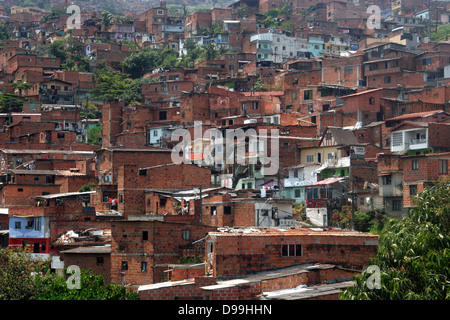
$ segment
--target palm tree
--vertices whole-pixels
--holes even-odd
[[[107,30],[113,23],[113,17],[111,13],[107,12],[106,11],[103,15],[102,20],[102,25],[104,29],[104,31],[108,31]]]

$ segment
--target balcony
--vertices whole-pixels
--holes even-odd
[[[427,149],[429,146],[427,129],[426,128],[422,129],[413,129],[400,131],[391,133],[391,142],[392,140],[391,151],[394,152],[404,152],[410,150],[414,150]]]

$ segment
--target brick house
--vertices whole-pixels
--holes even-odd
[[[306,263],[327,263],[336,264],[353,269],[360,270],[369,263],[368,258],[376,253],[378,244],[378,236],[364,233],[334,230],[317,230],[293,228],[289,229],[252,229],[247,232],[210,232],[206,239],[206,253],[205,257],[208,264],[208,268],[217,279],[227,279],[254,272],[266,271]]]
[[[438,153],[406,156],[402,156],[401,159],[403,166],[403,207],[408,208],[413,206],[413,197],[418,193],[424,190],[424,188],[431,185],[436,181],[441,180],[445,180],[449,178],[449,163],[450,155],[448,151],[443,153]]]
[[[145,189],[166,189],[170,190],[181,189],[191,186],[201,186],[207,189],[211,184],[211,170],[207,168],[202,168],[195,165],[187,164],[181,164],[167,163],[169,164],[154,165],[150,167],[139,168],[135,165],[125,165],[118,170],[117,190],[118,196],[118,205],[117,210],[122,213],[124,217],[136,215],[143,215],[146,211],[146,204]]]
[[[95,180],[97,184],[96,188],[97,192],[92,198],[92,202],[98,211],[107,211],[111,209],[111,203],[108,199],[118,199],[117,185],[119,177],[119,172],[120,168],[126,165],[138,163],[142,167],[172,163],[171,156],[171,150],[167,149],[152,148],[142,149],[107,148],[96,151]]]
[[[9,246],[12,247],[31,245],[34,253],[46,257],[53,255],[57,255],[60,247],[58,241],[59,236],[67,231],[81,228],[104,227],[108,226],[108,223],[100,222],[96,222],[95,213],[92,208],[83,205],[84,200],[83,197],[92,193],[55,193],[44,195],[38,195],[30,197],[34,204],[28,205],[19,205],[8,207],[10,233],[9,238]],[[99,242],[95,243],[91,242],[91,244],[99,244]],[[79,241],[78,245],[84,244]]]
[[[180,257],[187,256],[194,256],[203,257],[205,253],[204,243],[196,241],[204,238],[208,232],[215,230],[214,227],[199,225],[195,223],[150,221],[144,217],[140,219],[131,221],[114,221],[111,225],[112,231],[111,254],[111,282],[130,285],[133,289],[140,285],[160,282],[166,280],[166,274],[164,271],[168,269],[168,265],[176,262]]]
[[[448,123],[421,122],[405,121],[390,129],[391,137],[391,152],[398,153],[409,154],[432,153],[449,151],[450,146],[447,138],[449,134],[450,127]]]
[[[378,155],[377,159],[379,182],[379,194],[383,199],[383,207],[385,212],[389,215],[399,217],[405,216],[407,213],[407,209],[403,207],[403,165],[401,155],[383,153]]]
[[[364,55],[359,54],[348,57],[334,58],[322,58],[322,83],[330,85],[337,85],[355,88],[357,88],[364,85],[364,68],[363,70]]]
[[[185,299],[208,300],[313,300],[339,300],[339,289],[346,288],[354,284],[349,280],[355,272],[334,265],[328,264],[300,265],[247,275],[234,279],[219,281],[212,276],[201,276],[192,272],[203,269],[205,265],[170,265],[168,271],[172,278],[166,282],[149,285],[142,285],[137,289],[141,300],[164,300]]]

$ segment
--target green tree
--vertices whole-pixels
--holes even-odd
[[[106,12],[102,15],[102,19],[101,24],[103,26],[103,30],[105,31],[107,30],[113,25],[114,19],[112,14],[108,12]]]
[[[132,79],[128,78],[126,74],[122,74],[122,73],[112,68],[108,67],[102,67],[97,69],[94,77],[96,85],[92,92],[95,98],[102,100],[107,103],[115,102],[115,103],[119,102],[123,93],[127,90],[130,83],[131,83]]]
[[[246,15],[247,9],[247,7],[245,6],[241,7],[240,7],[233,12],[237,17],[242,18]]]
[[[101,146],[100,134],[102,131],[102,126],[100,125],[96,125],[96,126],[89,128],[87,133],[88,137],[88,141],[87,142],[88,144]]]
[[[47,270],[49,266],[49,261],[40,261],[32,258],[30,252],[32,251],[28,248],[23,249],[21,248],[0,248],[0,300],[19,300],[36,299],[35,279],[35,274],[39,275]]]
[[[62,275],[56,274],[48,274],[43,278],[37,278],[36,283],[36,300],[138,300],[138,295],[133,292],[127,292],[126,288],[114,283],[110,284],[106,284],[102,276],[93,274],[91,269],[87,270],[80,270],[80,289],[70,289],[67,284],[70,274],[67,273],[65,268]]]
[[[9,40],[10,38],[10,33],[6,24],[2,22],[1,24],[0,22],[0,40]]]
[[[123,65],[126,69],[126,71],[131,77],[135,79],[137,78],[141,78],[144,74],[149,72],[158,67],[159,51],[151,48],[145,48],[138,51],[133,52],[131,55],[124,59]]]
[[[96,105],[89,101],[87,101],[83,103],[83,106],[80,111],[80,117],[84,119],[98,119],[101,117],[101,113]]]
[[[52,56],[61,60],[61,63],[64,63],[67,58],[67,54],[64,40],[57,40],[48,45],[48,51],[50,54]]]
[[[149,84],[154,82],[154,80],[149,78],[139,78],[131,81],[129,85],[126,90],[125,90],[121,96],[121,98],[124,102],[126,106],[134,102],[142,103],[142,85],[145,84]]]
[[[380,236],[378,253],[369,263],[378,267],[380,271],[379,280],[380,288],[370,289],[368,284],[373,280],[373,274],[366,269],[359,275],[355,277],[356,285],[347,289],[341,293],[340,298],[350,300],[437,300],[450,299],[450,181],[446,180],[437,182],[417,195],[414,200],[414,205],[406,217],[400,220],[391,220]]]
[[[285,1],[279,12],[281,12],[279,13],[287,18],[289,18],[293,11],[293,3],[289,1]]]
[[[253,91],[257,92],[266,91],[266,89],[262,80],[260,79],[262,78],[258,78],[254,84],[252,88]]]
[[[0,112],[2,113],[15,112],[21,112],[23,107],[23,104],[26,100],[9,93],[0,93]]]

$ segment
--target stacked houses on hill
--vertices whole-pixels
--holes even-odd
[[[333,1],[240,0],[222,7],[182,12],[164,2],[146,4],[135,0],[125,15],[108,19],[88,1],[81,12],[81,28],[68,29],[66,19],[39,8],[0,7],[0,15],[8,35],[0,47],[0,244],[5,247],[28,247],[37,258],[51,258],[54,270],[74,264],[102,275],[107,282],[118,283],[138,292],[142,299],[337,299],[339,290],[352,284],[352,277],[363,270],[377,250],[378,236],[365,232],[334,227],[333,211],[348,208],[363,211],[378,211],[388,216],[402,218],[407,214],[416,194],[437,181],[449,178],[450,142],[450,45],[447,40],[430,38],[432,25],[449,23],[449,3],[435,1],[430,9],[419,1]],[[195,62],[190,68],[177,64],[145,71],[138,102],[103,101],[94,95],[98,82],[96,71],[106,67],[127,74],[123,61],[140,50],[170,50],[181,59],[193,45],[220,53]],[[48,49],[57,42],[77,52],[79,62],[71,66],[66,57]],[[368,5],[380,6],[382,15],[376,28],[369,27]],[[437,4],[441,9],[434,18]]]

